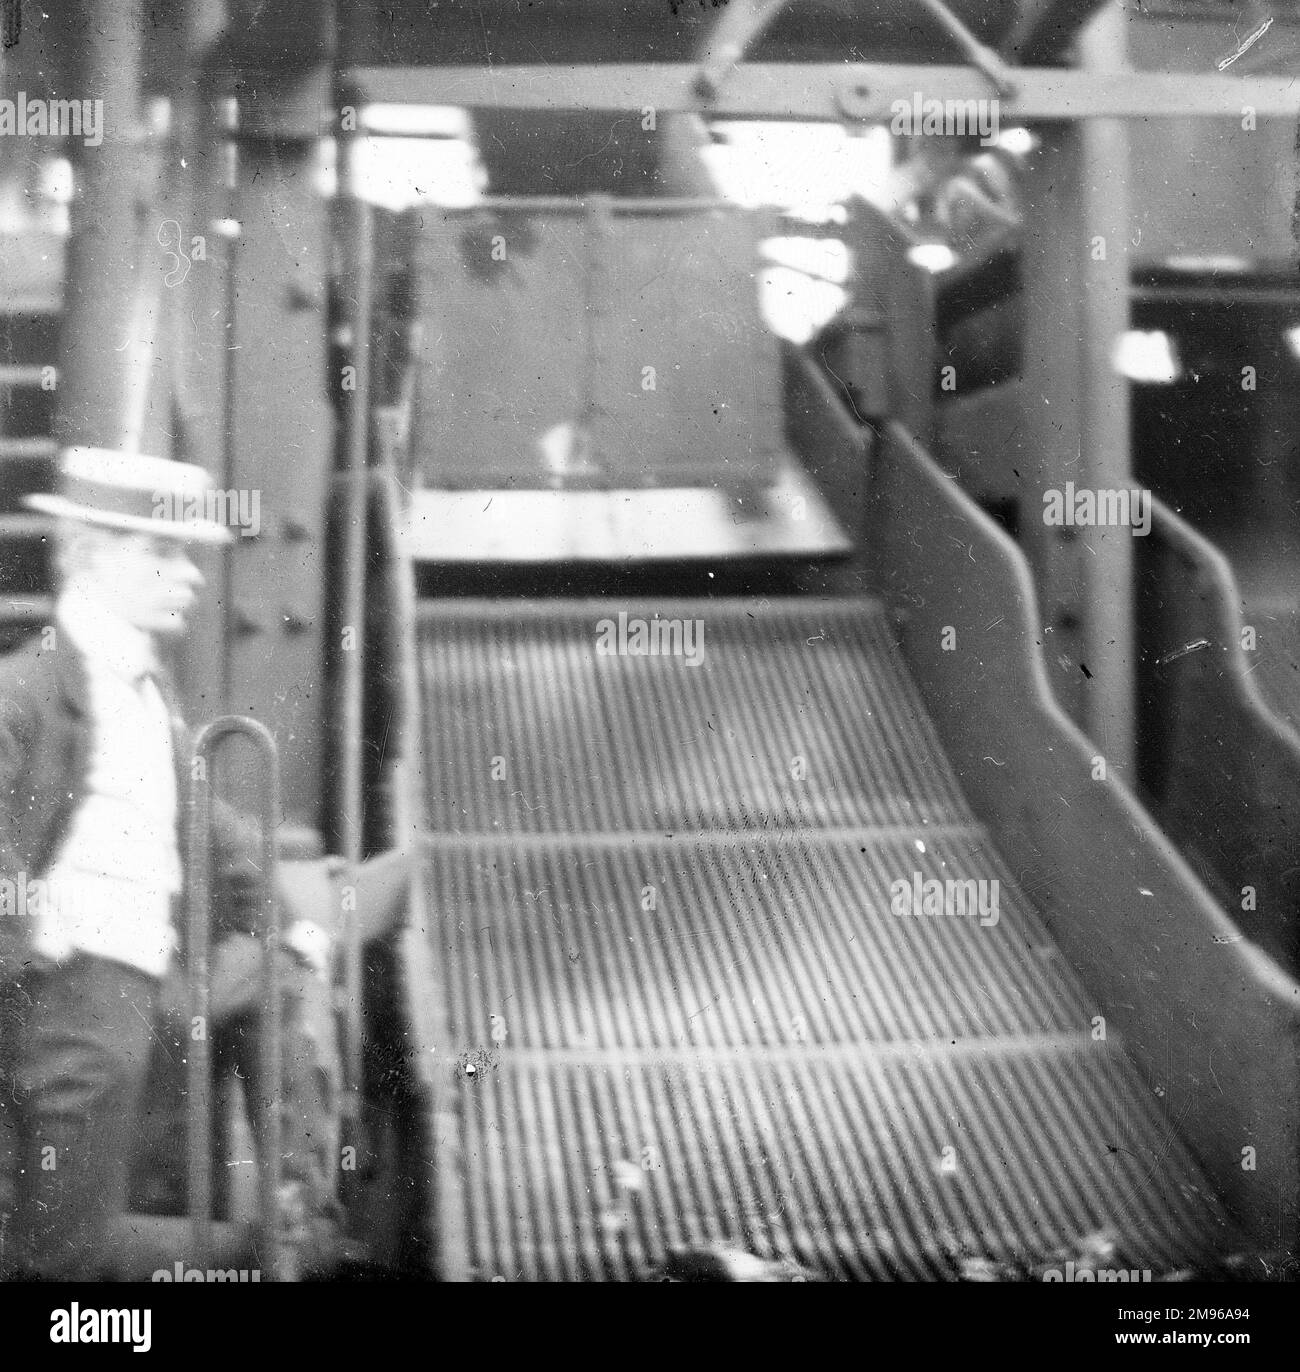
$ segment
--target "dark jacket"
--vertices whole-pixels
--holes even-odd
[[[43,878],[69,829],[70,822],[87,791],[92,744],[88,678],[84,659],[65,634],[58,634],[58,648],[44,648],[38,634],[0,661],[0,877],[12,883],[11,895],[21,882]],[[254,930],[256,917],[257,848],[252,828],[220,802],[214,800],[212,834],[213,933]],[[0,906],[0,988],[18,979],[31,960],[32,929],[23,902],[10,899]],[[165,682],[159,683],[173,717],[173,737],[177,774],[179,852],[183,862],[188,851],[189,734]]]

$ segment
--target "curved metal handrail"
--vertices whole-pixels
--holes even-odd
[[[267,1271],[273,1281],[283,1278],[284,1262],[277,1210],[281,1168],[280,1088],[282,1051],[281,1001],[278,956],[281,934],[279,908],[274,895],[275,831],[280,809],[278,754],[274,737],[262,723],[247,717],[230,715],[216,718],[201,729],[192,748],[188,847],[187,972],[192,1038],[187,1049],[187,1198],[192,1227],[195,1265],[206,1270],[212,1255],[212,1195],[211,1150],[212,1091],[209,1031],[210,1009],[211,892],[209,843],[211,827],[210,763],[219,744],[233,736],[241,736],[253,745],[262,764],[260,794],[259,933],[263,941],[261,1059],[263,1086],[257,1102],[260,1116],[259,1203],[267,1248]]]

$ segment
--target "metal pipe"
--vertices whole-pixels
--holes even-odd
[[[354,634],[353,650],[342,653],[341,765],[335,817],[349,884],[355,888],[363,850],[364,769],[363,765],[366,577],[370,416],[370,339],[374,261],[372,209],[359,192],[359,156],[364,137],[358,118],[356,131],[343,133],[339,143],[339,192],[343,261],[341,292],[347,306],[352,387],[342,390],[345,413],[343,468],[345,475],[343,624]],[[342,1147],[353,1149],[353,1166],[340,1172],[343,1200],[347,1205],[359,1176],[356,1166],[361,1148],[361,1099],[363,1068],[362,946],[358,911],[354,908],[343,912],[344,1084],[341,1117]],[[347,93],[341,93],[339,109],[353,101]]]
[[[211,887],[209,876],[211,801],[209,776],[216,747],[230,736],[243,736],[259,755],[261,781],[258,810],[260,825],[258,932],[262,941],[262,998],[260,1034],[260,1088],[257,1094],[259,1157],[259,1201],[266,1251],[266,1268],[271,1280],[284,1280],[288,1272],[278,1210],[281,1175],[282,1015],[279,958],[281,936],[279,908],[274,895],[275,833],[280,811],[278,752],[271,732],[257,720],[231,714],[212,721],[201,730],[194,744],[190,804],[187,975],[192,1024],[201,1030],[197,1038],[192,1034],[187,1059],[188,1198],[196,1265],[206,1269],[212,1251],[211,1178],[212,1083],[209,1040]]]
[[[206,1271],[211,1257],[212,1214],[211,1141],[212,1102],[211,1058],[208,1034],[210,993],[210,892],[208,838],[210,827],[210,802],[205,767],[191,767],[188,861],[186,971],[190,1021],[189,1041],[186,1052],[187,1204],[190,1218],[194,1265]]]

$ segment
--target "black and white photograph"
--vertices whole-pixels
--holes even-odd
[[[63,1344],[117,1344],[171,1356],[267,1296],[167,1296],[175,1284],[314,1286],[307,1334],[328,1349],[333,1288],[377,1291],[415,1327],[439,1284],[891,1284],[852,1307],[884,1327],[905,1308],[913,1347],[982,1297],[1095,1347],[1251,1345],[1300,1259],[1300,0],[0,0],[0,1318],[54,1358]]]

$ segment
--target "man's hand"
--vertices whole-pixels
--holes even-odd
[[[333,942],[341,936],[345,909],[355,910],[362,944],[384,937],[397,926],[407,907],[410,882],[413,874],[414,854],[409,849],[396,849],[376,855],[360,864],[356,872],[355,890],[349,886],[346,861],[338,857],[301,861],[280,861],[276,868],[276,892],[285,914],[285,925],[292,927],[299,923],[316,927]],[[303,942],[310,946],[316,935],[304,932]]]
[[[326,977],[329,971],[332,942],[330,934],[318,924],[310,920],[296,920],[284,934],[284,944],[319,976]]]

